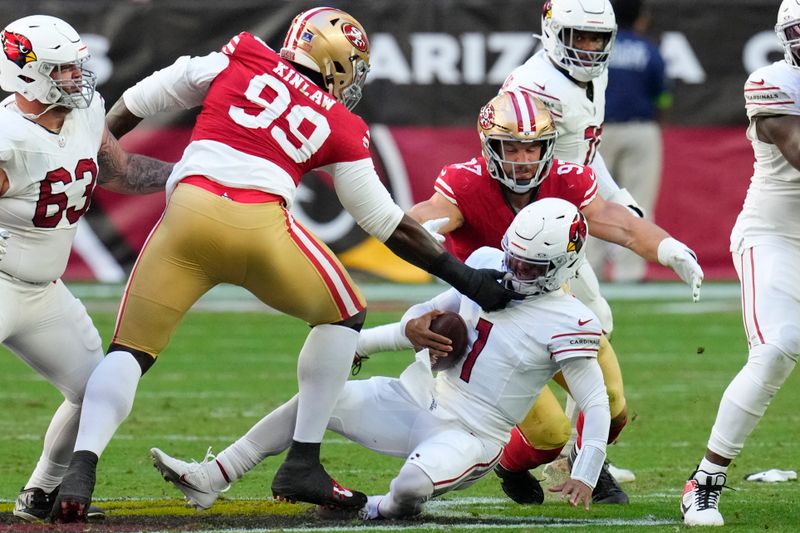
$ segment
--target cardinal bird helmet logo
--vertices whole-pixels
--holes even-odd
[[[32,48],[32,44],[28,38],[20,34],[7,31],[4,31],[1,38],[4,52],[7,58],[21,68],[29,62],[36,61],[37,57]]]

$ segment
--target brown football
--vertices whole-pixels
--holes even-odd
[[[467,326],[463,319],[459,314],[452,312],[446,312],[436,317],[431,321],[430,330],[436,333],[449,338],[452,342],[452,350],[445,356],[432,359],[431,364],[432,370],[436,371],[440,371],[448,369],[456,365],[465,355],[468,343],[468,337]]]

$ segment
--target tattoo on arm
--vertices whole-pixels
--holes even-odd
[[[99,169],[98,184],[108,189],[116,192],[142,194],[163,191],[167,180],[174,165],[152,158],[138,154],[129,154],[122,149],[114,137],[109,134],[98,154]]]

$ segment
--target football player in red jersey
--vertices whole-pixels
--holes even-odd
[[[163,190],[172,165],[139,155],[128,156],[106,128],[103,98],[95,91],[96,76],[84,67],[90,52],[78,33],[66,21],[46,15],[31,15],[12,22],[0,31],[0,87],[11,94],[0,103],[0,286],[0,342],[63,394],[63,400],[49,423],[38,464],[16,499],[13,516],[26,521],[47,520],[74,446],[85,387],[91,373],[103,358],[101,339],[86,310],[61,281],[82,216],[88,210],[96,185],[118,192],[143,193]]]
[[[464,258],[481,246],[497,246],[516,213],[534,200],[550,197],[565,199],[580,209],[589,222],[590,235],[627,247],[648,260],[669,266],[690,285],[703,274],[692,251],[653,223],[635,216],[625,206],[603,199],[599,194],[594,172],[589,166],[553,159],[553,148],[557,135],[551,115],[542,102],[528,91],[514,90],[500,93],[482,108],[478,121],[478,131],[481,139],[482,155],[469,161],[444,167],[434,185],[435,192],[429,199],[414,206],[408,214],[424,224],[437,223],[440,234],[446,234],[450,248],[457,257]],[[540,484],[528,471],[556,458],[570,436],[570,424],[552,391],[545,387],[528,416],[513,432],[497,472],[508,496],[518,503],[541,503],[543,496]],[[598,357],[608,391],[612,418],[608,441],[613,443],[627,422],[627,412],[621,372],[613,349],[604,335]],[[595,503],[625,503],[628,499],[605,467],[593,494]],[[362,332],[362,342],[374,342],[387,349],[395,349],[401,336],[396,325]],[[428,347],[443,351],[446,346],[436,343]],[[369,353],[383,350],[370,348]]]
[[[501,308],[518,295],[497,282],[500,271],[471,269],[445,251],[419,224],[403,213],[380,182],[369,153],[369,134],[365,123],[351,111],[360,98],[369,67],[369,40],[358,20],[338,9],[322,7],[302,12],[292,21],[280,54],[248,32],[237,35],[219,51],[202,57],[183,57],[130,88],[108,113],[109,126],[121,136],[145,117],[164,111],[202,106],[190,142],[167,183],[168,208],[147,241],[126,287],[111,347],[89,381],[75,451],[54,510],[53,520],[67,522],[83,519],[93,491],[97,459],[131,409],[139,378],[152,366],[185,313],[208,290],[221,282],[243,286],[271,307],[305,320],[312,327],[298,360],[298,414],[293,443],[271,486],[275,497],[327,505],[360,508],[366,500],[364,494],[341,487],[326,473],[319,460],[319,447],[332,408],[346,380],[366,311],[363,295],[332,252],[289,213],[300,177],[318,167],[332,174],[338,197],[357,222],[401,257],[450,283],[489,311]]]

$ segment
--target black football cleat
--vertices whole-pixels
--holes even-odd
[[[19,493],[14,505],[13,515],[18,518],[27,522],[42,522],[48,519],[52,508],[54,500],[58,492],[58,487],[50,493],[45,493],[43,489],[36,487],[28,489],[22,489]]]
[[[16,500],[13,515],[21,520],[34,523],[47,521],[50,517],[54,502],[60,489],[60,485],[50,493],[45,493],[43,489],[36,487],[21,490]],[[106,512],[103,508],[91,505],[87,513],[88,521],[104,520],[106,517]]]
[[[596,504],[625,504],[629,503],[629,499],[627,495],[623,490],[609,471],[608,463],[606,462],[603,466],[596,485],[592,493],[592,501]]]
[[[606,460],[603,465],[595,487],[592,493],[592,501],[596,504],[629,504],[629,498],[620,486],[609,470],[609,462]],[[577,456],[577,449],[573,447],[568,460],[570,470]]]
[[[74,454],[63,480],[58,494],[54,502],[50,517],[51,522],[58,523],[87,522],[96,476],[96,467],[98,459],[97,455],[89,451],[79,451]]]
[[[291,502],[305,502],[335,508],[357,510],[363,508],[367,501],[366,495],[360,492],[351,490],[341,486],[327,474],[324,468],[319,462],[313,463],[294,461],[288,457],[279,468],[270,486],[275,499]]]
[[[516,472],[507,470],[499,464],[494,467],[495,474],[501,479],[501,487],[503,491],[510,499],[519,504],[528,505],[538,505],[543,503],[544,499],[544,493],[540,483],[528,470]]]

